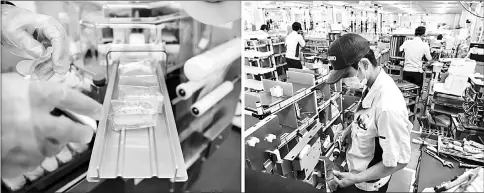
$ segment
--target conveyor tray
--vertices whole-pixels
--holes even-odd
[[[127,179],[140,179],[156,177],[172,179],[177,182],[184,181],[188,179],[187,173],[173,114],[161,65],[156,65],[156,73],[158,78],[160,90],[164,97],[162,113],[157,118],[157,126],[143,129],[114,131],[107,116],[100,121],[96,136],[86,180],[95,182],[101,179],[113,179],[119,177]],[[111,112],[110,101],[117,98],[118,90],[117,92],[119,78],[117,73],[119,63],[114,63],[112,69],[108,86],[104,103],[104,110],[108,115]]]

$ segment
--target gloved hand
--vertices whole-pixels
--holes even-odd
[[[93,134],[92,128],[75,122],[63,116],[59,117],[52,116],[50,113],[55,107],[59,109],[66,110],[91,117],[98,120],[103,116],[103,109],[101,104],[77,91],[58,83],[44,82],[31,82],[26,80],[17,74],[12,73],[2,74],[2,105],[1,109],[2,117],[2,133],[1,137],[2,149],[2,177],[11,178],[33,170],[43,162],[44,158],[56,155],[68,142],[88,144],[92,138]]]
[[[2,22],[1,26],[2,28],[2,45],[9,47],[14,54],[31,59],[36,59],[40,57],[45,50],[45,47],[49,46],[53,47],[52,59],[53,63],[53,69],[56,73],[65,74],[69,68],[69,49],[65,30],[59,22],[52,17],[34,13],[28,10],[14,6],[2,4],[1,6]],[[34,37],[34,31],[36,31],[36,37]]]

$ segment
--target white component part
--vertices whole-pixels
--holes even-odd
[[[184,72],[187,78],[192,81],[199,81],[209,76],[215,75],[223,69],[227,67],[238,58],[241,57],[241,51],[242,41],[239,37],[229,41],[211,49],[205,52],[190,59],[185,63],[184,68]]]
[[[277,85],[271,88],[270,89],[271,96],[276,97],[282,97],[283,95],[283,88],[281,86]]]
[[[264,140],[270,143],[272,143],[273,140],[277,138],[276,135],[272,134],[268,134],[265,138]]]
[[[38,167],[34,170],[30,172],[28,172],[25,174],[24,175],[28,180],[32,182],[39,178],[40,177],[44,174],[44,170],[43,168],[39,166],[40,167]]]
[[[457,141],[453,141],[453,144],[457,146],[462,146],[462,143],[461,143]]]
[[[56,157],[60,162],[65,163],[66,163],[72,160],[73,156],[68,147],[66,146],[59,152],[60,153],[56,155]]]
[[[482,154],[476,154],[472,155],[474,158],[479,159],[484,159],[484,154],[480,153]]]
[[[190,82],[183,83],[177,86],[176,91],[177,94],[181,99],[185,100],[191,97],[193,94],[194,93],[200,89],[205,85],[205,81],[188,81]]]
[[[255,137],[251,137],[250,139],[246,141],[246,144],[251,147],[255,147],[256,144],[260,142],[260,141],[259,139]]]
[[[329,136],[327,137],[326,138],[323,143],[323,147],[325,148],[329,148],[331,144],[330,137]]]
[[[26,179],[21,174],[21,176],[14,178],[9,179],[3,178],[2,179],[2,180],[6,186],[10,188],[13,192],[14,191],[21,189],[26,183]]]
[[[58,163],[55,156],[53,157],[49,157],[44,160],[41,165],[43,169],[44,169],[48,172],[51,172],[57,169],[58,167]]]
[[[191,111],[193,115],[198,117],[202,115],[222,99],[233,90],[234,87],[232,82],[230,81],[226,81],[219,86],[200,100],[191,106]]]

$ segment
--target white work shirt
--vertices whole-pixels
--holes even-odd
[[[301,48],[305,46],[306,44],[302,36],[295,31],[293,31],[286,37],[285,41],[286,49],[286,58],[289,58],[295,60],[300,60],[299,55],[296,58],[296,53],[301,54],[299,53],[301,49]],[[297,45],[299,44],[299,49],[296,48],[298,47]]]
[[[400,47],[400,51],[404,51],[405,52],[405,56],[404,71],[417,72],[423,72],[422,68],[423,64],[422,58],[425,56],[429,62],[432,58],[430,52],[430,48],[428,44],[422,41],[421,38],[416,37],[412,40],[408,40],[403,43]]]
[[[386,167],[396,167],[398,163],[409,163],[411,154],[411,143],[410,132],[413,126],[408,117],[408,113],[405,101],[403,95],[390,76],[381,70],[371,89],[366,89],[367,94],[360,101],[360,105],[358,110],[355,115],[355,119],[351,125],[351,141],[348,152],[346,154],[346,159],[349,171],[353,173],[358,173],[367,170],[371,161],[377,156],[381,156],[381,160]],[[376,143],[377,138],[382,151],[382,155],[375,155]]]

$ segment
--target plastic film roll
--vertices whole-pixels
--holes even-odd
[[[191,111],[193,115],[198,117],[202,115],[208,110],[212,107],[228,94],[232,91],[234,87],[232,82],[230,81],[226,81],[219,86],[200,100],[191,106]]]
[[[240,38],[236,38],[205,52],[190,59],[185,63],[184,68],[184,72],[187,78],[191,81],[199,81],[209,76],[216,74],[221,70],[225,68],[241,56],[241,47],[242,41]]]
[[[192,96],[193,94],[194,93],[200,89],[205,85],[205,81],[188,81],[190,82],[183,83],[177,86],[176,91],[177,94],[181,99],[186,100]]]

